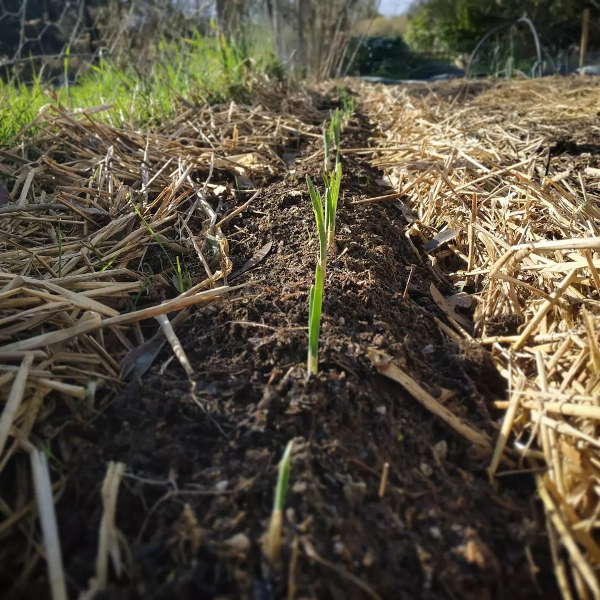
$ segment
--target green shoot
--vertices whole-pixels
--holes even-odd
[[[331,115],[331,116],[328,126],[324,128],[323,134],[324,150],[324,172],[328,174],[331,170],[332,157],[331,159],[332,148],[335,152],[335,160],[337,161],[339,157],[339,150],[341,135],[341,129],[340,112],[337,108]]]
[[[283,523],[283,514],[289,483],[291,468],[291,457],[293,446],[293,440],[290,440],[286,447],[278,468],[278,477],[275,491],[273,508],[269,525],[266,535],[263,541],[263,549],[264,553],[272,565],[278,564],[281,554],[281,543]]]
[[[354,109],[354,103],[350,100],[345,100],[342,109],[336,109],[332,114],[328,126],[324,128],[323,132],[324,152],[324,169],[325,173],[331,172],[332,150],[334,151],[334,161],[339,161],[341,150],[341,133],[343,127],[347,122]]]
[[[332,245],[334,241],[336,221],[336,213],[341,182],[342,170],[341,163],[336,159],[335,172],[325,175],[326,187],[324,196],[316,189],[311,179],[307,176],[307,184],[315,218],[319,240],[319,256],[315,271],[315,281],[309,292],[309,336],[307,362],[307,370],[309,376],[318,372],[318,349],[324,292],[324,285],[328,250]]]
[[[330,133],[328,129],[324,127],[323,130],[324,166],[324,172],[327,173],[330,169]]]
[[[322,312],[322,307],[324,291],[324,270],[321,264],[317,264],[315,270],[315,283],[311,286],[309,294],[309,340],[308,345],[307,368],[309,375],[318,373],[318,354],[320,330],[320,324]]]
[[[319,239],[319,255],[315,271],[315,279],[309,293],[309,308],[307,370],[308,377],[318,373],[318,351],[323,302],[328,250],[334,243],[336,224],[336,216],[342,176],[342,167],[340,158],[342,128],[349,118],[354,108],[354,103],[350,100],[343,102],[343,110],[337,109],[331,114],[330,123],[323,128],[324,174],[325,192],[322,196],[312,182],[311,178],[307,176],[307,186],[313,210]],[[335,167],[331,169],[331,160],[332,148],[335,152]]]
[[[283,512],[289,484],[289,480],[291,469],[291,455],[293,448],[293,440],[290,440],[287,445],[279,465],[278,472],[278,477],[274,501],[273,511]]]
[[[341,120],[340,113],[339,109],[336,109],[333,114],[330,122],[330,126],[331,136],[333,140],[336,153],[336,159],[339,154],[341,137]]]
[[[181,295],[185,290],[184,278],[181,264],[179,256],[176,256],[176,267],[177,287],[178,291]]]
[[[309,376],[318,372],[318,348],[324,291],[324,283],[328,248],[327,241],[329,236],[325,225],[331,221],[328,212],[329,203],[324,203],[321,194],[315,187],[311,179],[307,176],[307,184],[315,218],[319,240],[319,256],[315,271],[315,281],[309,292],[309,338],[307,360],[307,371]]]
[[[106,270],[113,264],[115,259],[113,258],[112,257],[100,270],[100,272],[102,272]]]
[[[189,269],[186,265],[184,259],[176,255],[176,270],[177,288],[180,294],[184,292],[192,286],[192,277]]]
[[[341,183],[342,171],[341,163],[337,158],[334,172],[329,175],[326,190],[326,203],[327,201],[326,220],[325,226],[327,233],[327,245],[328,247],[332,245],[334,241],[336,222],[336,216],[338,200]]]
[[[355,109],[355,103],[354,99],[350,96],[346,90],[341,90],[342,101],[342,117],[343,125],[345,125],[353,113]]]
[[[327,216],[325,213],[325,207],[320,192],[315,187],[311,179],[307,175],[307,184],[317,227],[317,231],[319,236],[319,246],[320,250],[319,255],[319,262],[323,264],[326,262],[327,252],[327,233],[326,226]]]

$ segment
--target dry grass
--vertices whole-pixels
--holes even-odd
[[[600,598],[600,547],[595,536],[600,525],[600,458],[598,436],[600,413],[600,224],[598,148],[582,146],[578,157],[551,156],[562,151],[554,142],[564,138],[581,143],[600,139],[597,117],[600,106],[600,87],[589,80],[552,79],[532,81],[426,89],[365,87],[361,91],[366,111],[379,126],[373,163],[385,171],[403,200],[375,200],[401,203],[412,222],[406,234],[415,246],[415,260],[426,260],[439,279],[449,278],[457,288],[471,291],[466,300],[475,304],[472,324],[450,306],[447,313],[452,327],[443,326],[444,334],[488,347],[509,385],[508,397],[494,403],[504,413],[488,471],[491,478],[498,476],[503,455],[509,454],[518,459],[518,468],[537,470],[537,486],[546,512],[551,549],[558,583],[565,598]],[[424,259],[416,247],[437,237],[444,241]]]
[[[320,137],[320,128],[306,123],[318,123],[322,117],[307,94],[286,95],[273,88],[257,93],[253,109],[232,104],[213,107],[183,106],[176,118],[148,133],[106,125],[93,116],[106,107],[71,113],[59,108],[47,108],[35,122],[43,134],[9,151],[0,150],[0,174],[10,182],[9,202],[3,198],[0,252],[0,392],[5,399],[0,417],[0,472],[11,464],[16,470],[17,490],[3,490],[0,497],[2,561],[21,547],[23,570],[14,583],[24,582],[42,556],[47,560],[54,598],[64,598],[64,577],[52,502],[64,488],[65,478],[55,479],[61,465],[54,460],[52,486],[47,462],[39,462],[63,434],[55,421],[91,422],[127,375],[143,375],[167,340],[190,380],[190,394],[194,399],[193,371],[174,329],[188,316],[187,307],[226,301],[239,287],[226,284],[232,268],[226,231],[232,216],[248,208],[261,180],[280,169],[281,160],[273,148],[288,145],[299,136]],[[111,465],[103,490],[104,516],[101,526],[97,573],[89,594],[105,586],[109,557],[119,569],[122,562],[115,526],[115,500],[124,465]],[[34,540],[15,542],[15,537],[31,537],[35,518],[33,483],[44,530],[44,550]],[[40,466],[37,480],[31,481],[27,464],[17,457],[26,450]]]

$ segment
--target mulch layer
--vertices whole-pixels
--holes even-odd
[[[318,245],[304,176],[319,179],[322,162],[319,137],[300,136],[280,151],[281,167],[261,180],[259,193],[245,210],[223,225],[232,264],[230,285],[245,284],[236,298],[193,310],[191,317],[175,330],[193,368],[193,385],[169,345],[164,346],[150,370],[141,377],[131,376],[92,419],[75,419],[59,408],[42,425],[61,434],[47,452],[57,455],[65,480],[55,504],[70,597],[84,591],[94,574],[102,509],[100,490],[109,460],[126,463],[116,509],[123,568],[94,599],[332,599],[557,598],[547,544],[543,511],[527,473],[504,476],[491,483],[486,473],[490,455],[450,430],[396,384],[377,373],[367,355],[370,349],[382,350],[446,407],[495,438],[501,414],[491,402],[505,398],[506,383],[483,348],[450,340],[436,324],[446,317],[430,296],[431,282],[445,295],[454,293],[450,280],[419,258],[425,250],[408,243],[404,211],[395,203],[352,205],[355,201],[389,193],[378,170],[359,154],[344,154],[342,192],[335,245],[328,264],[318,377],[305,380],[307,301]],[[278,462],[290,439],[294,443],[281,564],[269,564],[260,548],[271,512]],[[48,586],[43,560],[14,588],[14,573],[23,569],[17,552],[0,567],[1,586],[15,598],[46,598]],[[343,134],[344,148],[368,147],[374,125],[358,109]],[[1,488],[18,487],[18,468],[10,463],[0,476]],[[220,219],[236,206],[226,201],[216,210]],[[385,464],[390,465],[386,487],[379,490]],[[324,120],[335,99],[319,106]]]

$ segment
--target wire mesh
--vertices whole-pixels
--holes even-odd
[[[28,81],[40,75],[59,84],[66,78],[73,80],[84,70],[102,57],[110,57],[116,61],[141,62],[146,56],[145,48],[160,39],[184,35],[193,29],[206,29],[212,14],[212,3],[207,0],[0,0],[0,75]]]

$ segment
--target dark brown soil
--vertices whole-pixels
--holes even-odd
[[[503,394],[503,382],[486,355],[452,343],[439,331],[433,316],[444,319],[428,293],[432,280],[443,292],[451,293],[407,244],[403,214],[395,204],[349,207],[352,200],[386,192],[375,182],[381,175],[356,158],[344,158],[343,202],[338,215],[337,247],[328,264],[319,378],[305,381],[307,297],[318,249],[304,175],[319,176],[321,158],[307,159],[317,149],[308,145],[288,171],[269,185],[249,209],[228,225],[234,271],[269,241],[273,249],[261,263],[234,282],[248,282],[242,300],[199,311],[177,332],[197,373],[195,398],[184,372],[166,348],[143,381],[132,381],[91,426],[71,424],[68,489],[58,503],[59,523],[72,598],[84,589],[93,574],[101,509],[100,486],[109,460],[125,461],[128,473],[120,490],[116,521],[128,544],[127,571],[101,598],[138,599],[317,599],[558,598],[552,581],[540,508],[534,501],[528,476],[504,477],[497,489],[488,482],[484,471],[489,461],[433,417],[399,387],[376,374],[366,355],[370,345],[384,349],[434,396],[444,388],[456,392],[448,407],[494,435],[495,425],[486,407]],[[282,568],[266,564],[259,541],[268,524],[279,460],[287,441],[296,439],[287,505]],[[345,145],[366,146],[371,125],[358,115],[346,133]],[[41,579],[22,590],[22,598],[45,597],[47,587]],[[390,463],[390,479],[383,499],[377,495],[383,463]],[[403,294],[411,264],[416,265],[406,299]]]

